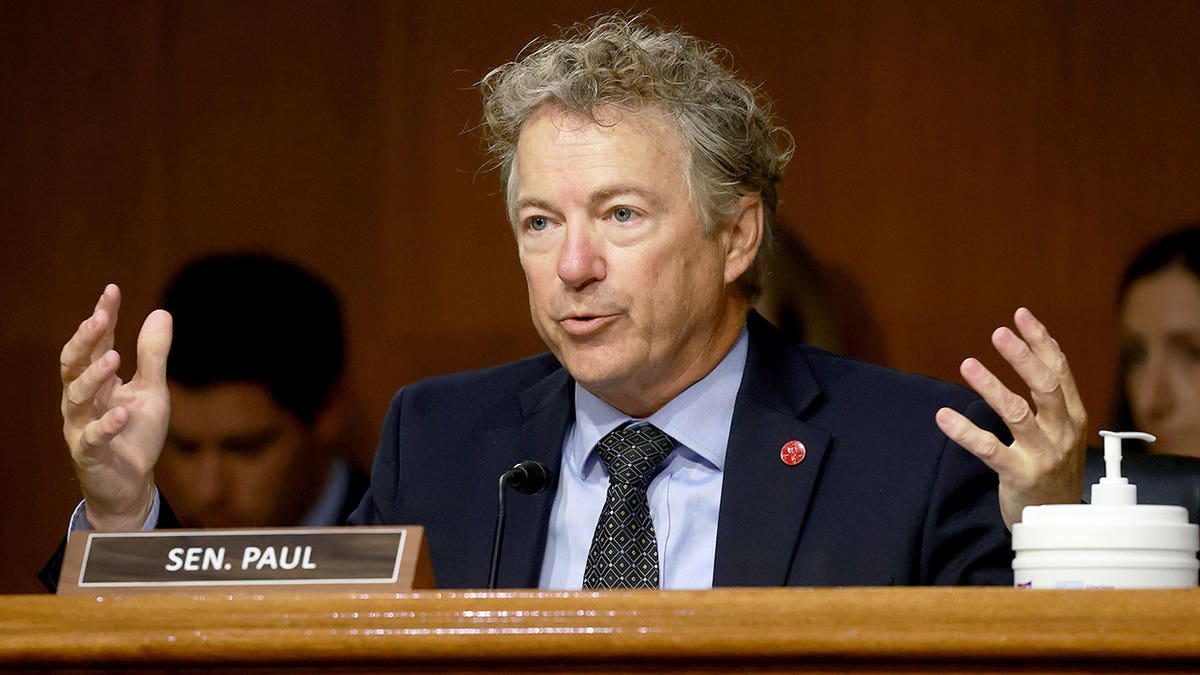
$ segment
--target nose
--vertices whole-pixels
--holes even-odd
[[[224,462],[221,456],[221,452],[207,447],[199,452],[200,456],[195,468],[195,473],[189,483],[194,493],[197,503],[206,506],[210,506],[221,501],[226,483]]]
[[[561,282],[574,289],[579,290],[596,281],[602,280],[606,274],[606,266],[603,254],[603,243],[593,228],[583,225],[567,223],[558,256],[557,272]]]
[[[1131,404],[1138,416],[1145,420],[1161,419],[1169,412],[1173,404],[1174,397],[1171,384],[1171,374],[1168,362],[1161,349],[1150,349],[1147,354],[1145,362],[1139,366],[1133,376],[1131,396]]]

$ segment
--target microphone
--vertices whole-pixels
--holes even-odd
[[[550,472],[546,465],[535,460],[524,460],[499,476],[498,487],[498,508],[488,584],[487,589],[495,589],[505,522],[506,502],[506,485],[521,493],[531,495],[541,493],[550,484]]]
[[[549,468],[544,464],[534,460],[524,460],[500,476],[501,491],[505,483],[520,493],[531,495],[540,493],[548,486],[550,479]]]

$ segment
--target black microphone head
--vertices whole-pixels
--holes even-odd
[[[507,483],[514,489],[524,494],[534,495],[541,492],[550,484],[550,473],[547,465],[535,460],[523,460],[503,475],[507,478]]]

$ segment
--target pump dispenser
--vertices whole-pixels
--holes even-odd
[[[1128,506],[1137,504],[1137,488],[1121,475],[1122,441],[1127,438],[1153,442],[1157,439],[1151,434],[1140,432],[1117,432],[1101,429],[1100,434],[1104,440],[1104,456],[1106,475],[1093,485],[1091,495],[1091,504],[1098,506]]]
[[[1091,487],[1092,503],[1033,506],[1024,508],[1021,522],[1013,526],[1014,582],[1017,587],[1032,588],[1176,588],[1197,586],[1200,543],[1200,527],[1187,521],[1187,510],[1181,506],[1159,505],[1137,505],[1137,487],[1121,474],[1122,440],[1130,437],[1153,443],[1155,436],[1139,432],[1105,431],[1099,432],[1104,439],[1105,476]]]

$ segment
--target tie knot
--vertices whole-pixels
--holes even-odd
[[[597,452],[608,470],[611,481],[627,484],[637,484],[647,479],[652,471],[666,456],[675,444],[675,440],[658,428],[649,424],[634,426],[627,423],[607,434],[597,443]]]

